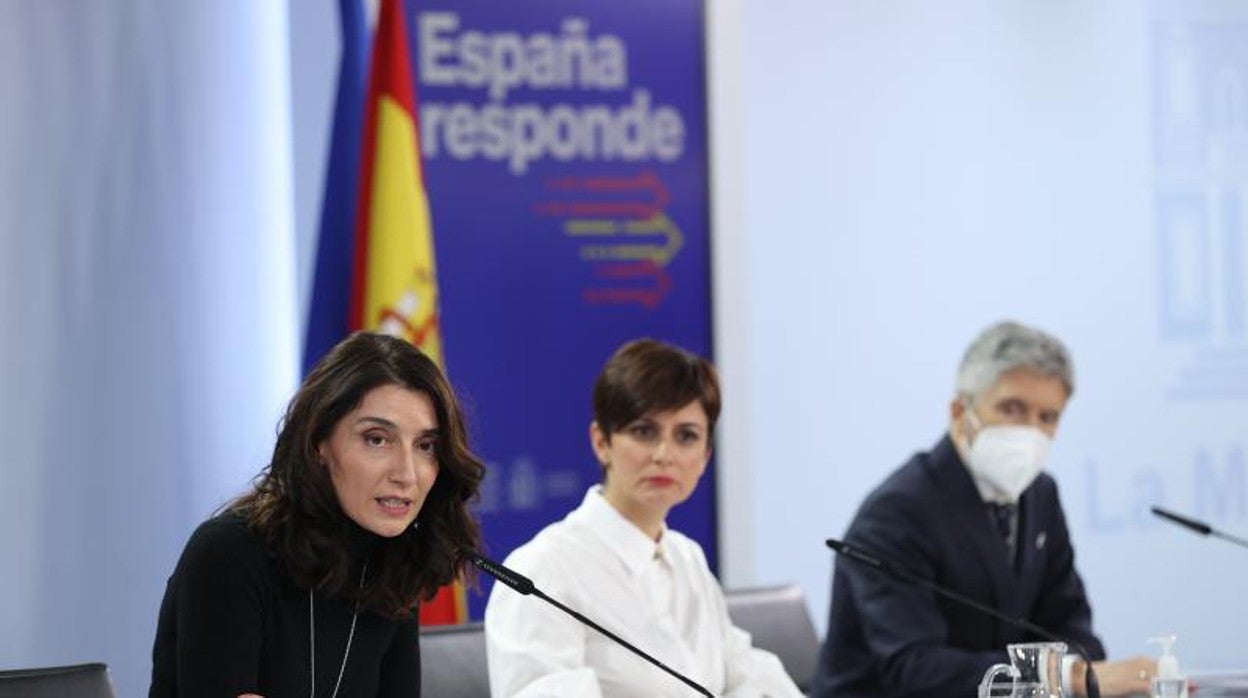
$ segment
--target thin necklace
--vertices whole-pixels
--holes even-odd
[[[311,672],[310,683],[310,697],[315,698],[315,623],[313,590],[309,588],[309,615]],[[344,674],[352,643],[358,615],[358,604],[353,613],[346,647],[335,686],[331,698],[336,698]],[[358,587],[362,590],[367,569],[367,561],[364,562]]]

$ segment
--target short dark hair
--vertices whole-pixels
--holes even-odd
[[[594,420],[608,437],[644,415],[656,412],[678,409],[696,400],[700,403],[708,419],[708,437],[712,436],[721,407],[721,396],[717,373],[709,361],[681,348],[652,339],[642,338],[623,344],[607,361],[596,380],[593,393]]]
[[[279,431],[271,461],[256,479],[253,490],[226,507],[245,515],[254,531],[263,537],[298,584],[351,600],[385,615],[400,616],[413,612],[421,599],[430,600],[439,588],[470,571],[465,551],[479,548],[480,530],[467,509],[484,475],[484,464],[470,451],[463,415],[452,388],[435,362],[405,340],[361,331],[340,342],[313,368],[289,403]],[[318,449],[342,418],[359,406],[369,390],[392,384],[428,395],[436,411],[439,433],[436,450],[439,473],[418,514],[419,530],[384,539],[377,546],[380,565],[373,582],[360,589],[350,579],[350,533],[353,523],[341,508],[327,468],[321,466]]]

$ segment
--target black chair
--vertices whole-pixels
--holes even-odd
[[[483,623],[478,622],[459,625],[430,627],[420,632],[422,695],[440,698],[490,698],[485,640]]]
[[[725,591],[729,614],[734,624],[751,634],[754,646],[772,652],[778,656],[786,671],[803,692],[808,691],[815,671],[820,645],[801,589],[795,585]]]
[[[101,662],[77,665],[0,671],[0,698],[115,698],[106,665]]]

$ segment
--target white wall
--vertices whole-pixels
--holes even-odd
[[[1217,134],[1209,102],[1200,97],[1211,72],[1248,87],[1248,7],[1241,3],[1043,2],[827,2],[823,0],[746,1],[742,47],[744,132],[743,170],[748,296],[746,343],[717,347],[725,362],[739,349],[749,358],[750,462],[725,463],[750,475],[729,479],[752,497],[753,540],[727,536],[728,585],[800,581],[822,628],[826,621],[831,562],[822,540],[842,534],[862,496],[914,451],[931,446],[944,430],[954,371],[964,347],[983,326],[1007,317],[1037,324],[1065,338],[1075,355],[1079,385],[1051,456],[1100,629],[1113,655],[1149,652],[1145,637],[1176,631],[1180,658],[1203,668],[1246,665],[1240,590],[1248,574],[1248,552],[1158,524],[1146,509],[1158,502],[1248,534],[1248,475],[1245,458],[1248,399],[1244,248],[1228,244],[1248,237],[1248,148]],[[1161,156],[1160,133],[1190,146],[1186,155]]]
[[[36,3],[0,3],[0,224],[0,480],[0,668],[105,660],[110,665],[120,697],[145,694],[158,607],[167,578],[192,527],[246,484],[266,461],[281,408],[294,386],[297,358],[288,61],[285,4],[244,1],[175,4],[157,0],[87,3],[46,0]]]
[[[745,220],[746,162],[742,140],[746,134],[744,68],[745,5],[741,0],[722,0],[707,4],[707,92],[711,151],[712,305],[715,361],[726,393],[716,437],[718,540],[720,578],[741,587],[754,583],[757,546],[753,448],[755,414],[751,378],[751,282],[749,252],[749,230]]]

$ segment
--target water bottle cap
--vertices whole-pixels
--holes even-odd
[[[1157,677],[1163,679],[1174,679],[1180,676],[1178,661],[1172,650],[1174,643],[1178,640],[1176,635],[1167,635],[1147,639],[1149,643],[1161,644],[1162,648],[1162,653],[1157,662]]]

